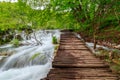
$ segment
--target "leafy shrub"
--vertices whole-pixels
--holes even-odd
[[[58,42],[56,36],[53,36],[52,39],[52,43],[54,44],[58,44]]]

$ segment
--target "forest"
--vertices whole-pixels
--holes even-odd
[[[46,0],[34,0],[30,2],[29,0],[26,0],[23,3],[21,0],[17,0],[19,1],[17,3],[5,2],[1,2],[0,9],[0,26],[1,38],[7,33],[11,33],[15,31],[13,30],[18,30],[20,31],[26,29],[68,29],[79,32],[86,33],[86,32],[88,33],[83,35],[87,36],[93,38],[93,36],[96,40],[98,39],[102,40],[106,40],[106,39],[113,43],[119,43],[119,35],[115,35],[118,34],[120,30],[119,26],[120,26],[120,18],[119,14],[120,10],[119,11],[120,5],[119,7],[120,1],[118,0],[100,0],[102,1],[96,0],[83,0],[85,1],[79,0],[72,0],[74,1],[69,0],[65,1],[67,0],[59,1],[61,0],[50,0],[52,1]],[[8,40],[7,39],[1,42],[1,43]],[[112,37],[112,41],[111,39]]]
[[[39,30],[57,30],[55,29],[62,30],[68,30],[74,32],[81,35],[83,39],[87,42],[91,42],[94,43],[94,48],[96,51],[96,45],[100,45],[105,46],[113,50],[107,51],[100,48],[99,51],[100,49],[101,54],[95,56],[100,56],[98,57],[103,58],[112,65],[115,64],[113,67],[115,70],[115,72],[120,73],[120,0],[18,0],[17,2],[3,1],[0,2],[0,45],[9,44],[7,43],[12,43],[16,46],[20,46],[18,42],[22,40],[19,34],[23,31],[25,31],[26,35],[28,35]],[[34,35],[34,39],[39,43],[37,44],[41,44],[39,40],[37,40],[35,34]],[[36,54],[32,57],[34,58],[39,55],[37,54]],[[57,43],[55,39],[57,38],[53,37],[54,42]]]

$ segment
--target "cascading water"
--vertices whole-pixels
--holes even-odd
[[[13,51],[13,54],[7,58],[2,61],[1,60],[0,76],[0,80],[39,80],[47,76],[47,75],[49,71],[52,67],[52,62],[54,50],[54,45],[52,43],[52,36],[57,36],[55,37],[59,38],[60,34],[59,30],[49,31],[51,30],[47,31],[47,30],[45,31],[38,31],[34,33],[32,33],[28,36],[30,37],[28,39],[25,34],[22,34],[22,36],[24,40],[21,42],[23,45],[16,48],[12,47],[13,46],[9,44],[7,45],[1,46],[0,49],[11,48],[7,51]]]

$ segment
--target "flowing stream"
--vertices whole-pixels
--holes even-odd
[[[48,73],[52,67],[52,61],[54,57],[53,55],[54,51],[54,45],[52,43],[52,36],[56,36],[58,40],[60,38],[60,34],[59,30],[46,30],[44,31],[37,31],[33,33],[30,34],[29,37],[23,32],[21,35],[23,39],[23,41],[21,41],[22,45],[18,47],[13,47],[13,45],[12,44],[8,44],[6,45],[0,46],[0,50],[2,50],[4,52],[11,53],[11,56],[7,57],[5,56],[1,56],[0,67],[0,80],[39,80],[46,77]],[[4,57],[3,59],[1,58]]]

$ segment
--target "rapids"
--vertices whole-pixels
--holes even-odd
[[[40,30],[42,31],[37,31],[33,33],[29,34],[29,38],[23,31],[21,34],[21,35],[23,39],[20,43],[22,43],[22,45],[18,47],[13,47],[13,45],[12,44],[8,44],[1,46],[0,47],[3,51],[7,48],[8,53],[9,52],[12,51],[13,53],[12,55],[0,61],[0,80],[39,80],[46,77],[48,73],[52,67],[52,61],[54,57],[54,45],[52,43],[52,36],[56,36],[58,40],[60,38],[60,34],[59,30],[43,30],[45,31]]]

